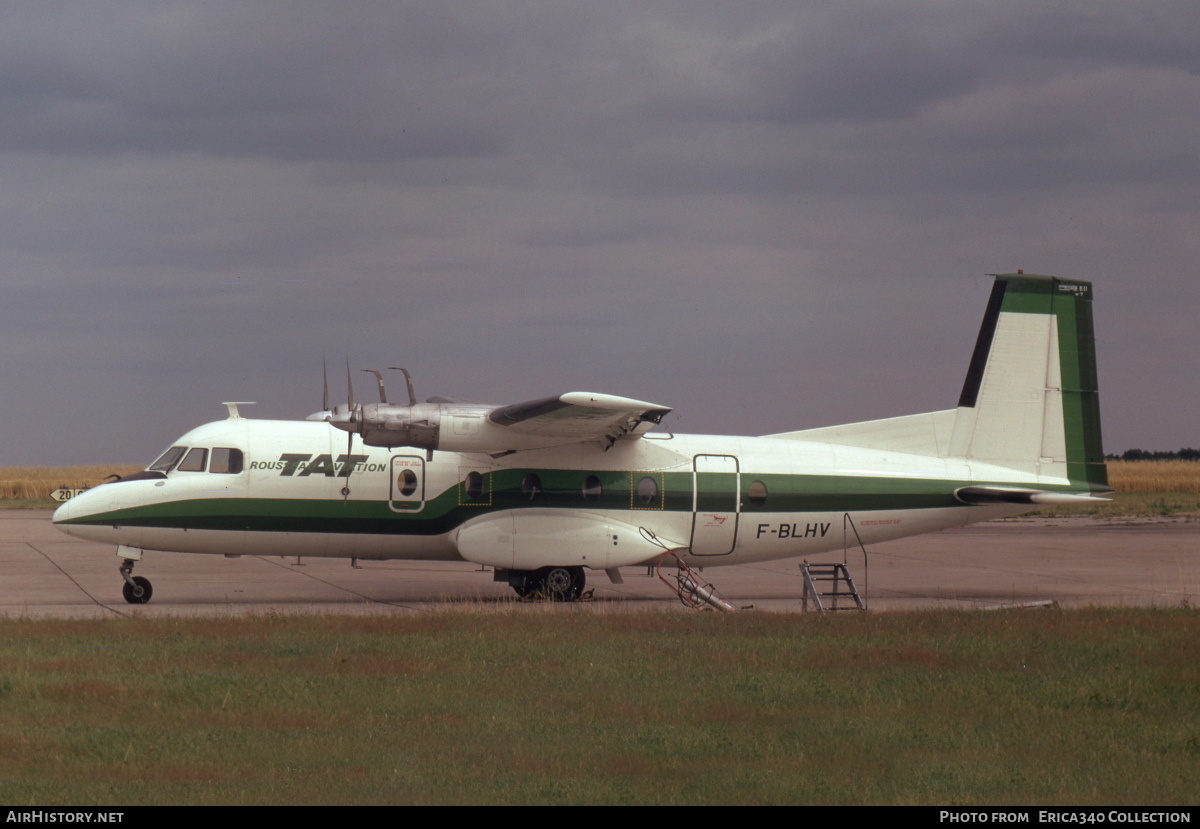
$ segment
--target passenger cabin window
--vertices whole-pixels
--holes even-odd
[[[212,449],[212,455],[209,466],[209,473],[230,474],[237,474],[243,471],[243,454],[240,449],[218,447]]]
[[[173,446],[164,453],[149,467],[147,471],[154,471],[166,473],[170,471],[184,454],[186,447],[178,446]]]
[[[178,467],[178,471],[197,472],[203,472],[205,468],[208,450],[204,448],[193,448],[186,455]]]
[[[400,494],[406,498],[416,492],[418,485],[418,479],[415,473],[410,469],[402,469],[402,471],[397,481]]]
[[[751,483],[748,490],[748,499],[751,505],[755,507],[762,507],[766,503],[768,492],[764,482],[756,480]]]
[[[644,505],[652,505],[658,497],[659,491],[658,483],[653,477],[645,476],[639,482],[637,488],[637,499]]]
[[[597,476],[592,475],[587,477],[583,485],[582,492],[584,499],[590,502],[595,502],[599,500],[602,494],[602,486],[601,482]]]

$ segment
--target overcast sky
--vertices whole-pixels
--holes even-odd
[[[329,355],[332,390],[342,398],[349,357],[359,399],[370,399],[365,367],[408,366],[421,399],[436,394],[501,404],[581,389],[633,397],[675,408],[665,424],[679,432],[763,434],[954,407],[990,288],[989,273],[1023,270],[1094,281],[1105,450],[1196,446],[1200,233],[1200,5],[1193,0],[775,2],[492,0],[478,2],[9,0],[0,5],[1,464],[147,463],[186,429],[224,416],[221,400],[254,400],[253,417],[300,418],[320,408],[322,355]]]

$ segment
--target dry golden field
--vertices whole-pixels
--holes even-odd
[[[49,499],[52,491],[62,486],[73,488],[91,487],[99,484],[113,474],[124,476],[140,470],[142,466],[128,465],[96,465],[92,466],[53,467],[0,467],[0,499]]]
[[[1165,460],[1163,461],[1109,461],[1107,465],[1110,485],[1120,492],[1200,492],[1200,461]]]

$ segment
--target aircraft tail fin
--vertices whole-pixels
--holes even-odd
[[[1093,491],[1109,491],[1102,449],[1093,327],[1091,283],[1020,272],[996,276],[954,418],[949,455],[1032,473],[1040,477],[1067,479],[1072,486]]]

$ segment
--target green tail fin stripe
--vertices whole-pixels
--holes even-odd
[[[1070,480],[1106,490],[1108,485],[1101,440],[1101,430],[1092,309],[1092,283],[1043,275],[1018,273],[997,275],[989,308],[991,314],[994,301],[998,306],[997,315],[1002,312],[1052,314],[1056,319],[1059,348],[1062,402],[1068,473]]]

